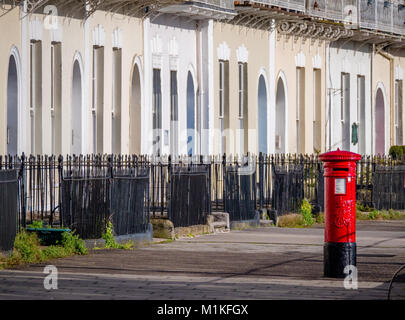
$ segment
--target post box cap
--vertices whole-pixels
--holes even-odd
[[[361,159],[361,155],[359,154],[347,151],[341,150],[338,148],[337,150],[325,153],[319,155],[319,159],[324,162],[343,161],[357,161]]]

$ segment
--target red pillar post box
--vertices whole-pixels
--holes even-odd
[[[342,151],[338,150],[322,154],[318,158],[324,162],[324,176],[325,186],[324,190],[325,208],[325,232],[324,255],[324,276],[329,277],[346,277],[344,270],[346,266],[351,265],[356,266],[356,211],[356,162],[362,158],[359,154],[346,151]]]

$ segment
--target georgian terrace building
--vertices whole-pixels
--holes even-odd
[[[2,1],[0,27],[3,44],[0,48],[0,128],[0,153],[57,153],[215,154],[266,153],[310,153],[339,148],[367,154],[387,152],[391,144],[403,144],[404,116],[402,109],[404,56],[405,14],[403,3],[377,0],[344,0],[333,3],[312,0],[266,1],[129,1],[69,2],[39,1]]]

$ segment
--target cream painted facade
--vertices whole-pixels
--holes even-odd
[[[405,61],[405,51],[394,51],[392,54],[394,58],[393,62],[394,66],[394,86],[397,85],[397,91],[394,90],[394,95],[397,99],[393,99],[399,103],[395,106],[394,104],[394,111],[396,106],[398,108],[397,117],[394,112],[394,129],[393,127],[394,134],[394,140],[393,144],[405,144],[405,124],[405,114],[403,110],[405,93],[404,81]],[[395,120],[398,119],[398,121]],[[398,132],[395,131],[398,130]]]
[[[270,140],[270,134],[272,126],[271,110],[273,106],[270,101],[270,74],[269,70],[270,66],[270,32],[221,23],[214,23],[213,50],[213,72],[214,100],[215,110],[213,115],[214,129],[214,153],[240,154],[249,152],[253,154],[258,154],[259,133],[258,122],[258,100],[259,80],[261,76],[266,87],[263,100],[267,108],[267,114],[264,124],[265,130],[259,134],[266,135],[267,145],[267,150],[271,150]],[[228,62],[229,68],[229,102],[225,102],[229,110],[224,116],[229,123],[225,125],[221,134],[220,116],[219,106],[220,102],[219,84],[220,80],[220,61]],[[244,106],[243,120],[239,111],[239,83],[240,79],[238,65],[246,63],[247,68],[247,102]],[[225,147],[221,148],[221,135],[226,137]],[[243,131],[241,125],[243,121]]]
[[[275,73],[276,119],[275,123],[277,135],[275,153],[314,153],[315,149],[321,151],[325,151],[325,75],[325,54],[326,42],[313,39],[307,39],[300,37],[285,36],[278,34],[275,40]],[[283,90],[285,96],[283,100]],[[285,110],[283,118],[283,109]]]
[[[21,93],[21,88],[23,84],[22,79],[24,75],[22,69],[22,60],[21,31],[20,14],[19,10],[14,10],[0,19],[0,25],[2,44],[0,47],[0,109],[0,137],[0,154],[6,154],[7,150],[7,126],[5,125],[7,121],[7,89],[9,62],[12,56],[15,60],[16,66],[18,91],[16,101],[18,124],[18,130],[25,132],[24,104],[23,97]],[[20,152],[25,149],[25,135],[18,138],[18,151]],[[14,30],[14,32],[3,32],[3,30]]]
[[[328,69],[326,105],[326,146],[329,150],[339,148],[363,154],[387,154],[391,145],[404,144],[404,124],[403,103],[404,89],[402,85],[403,71],[403,51],[381,52],[371,44],[352,41],[338,41],[330,45],[327,49]],[[357,131],[358,143],[353,143],[353,124],[357,124]],[[342,84],[348,80],[349,86]]]
[[[0,50],[4,63],[2,72],[6,78],[2,83],[1,90],[7,90],[8,59],[11,53],[15,56],[17,61],[19,109],[18,118],[18,153],[48,154],[55,153],[111,153],[113,144],[112,140],[113,70],[113,50],[121,49],[121,68],[117,75],[121,82],[119,103],[115,103],[115,114],[120,131],[116,141],[119,152],[126,153],[130,151],[129,133],[132,119],[135,129],[133,153],[141,153],[141,123],[137,118],[141,115],[142,95],[135,98],[140,100],[137,110],[130,115],[132,77],[134,72],[140,72],[139,81],[142,82],[143,62],[143,23],[141,19],[126,17],[118,15],[107,15],[103,12],[97,12],[84,22],[80,19],[57,17],[57,29],[53,28],[52,21],[47,21],[44,15],[29,15],[19,20],[20,10],[16,7],[12,12],[1,18],[0,23],[5,25],[0,29],[14,28],[15,32],[10,33],[2,32],[2,38],[8,43],[7,47],[3,44]],[[104,47],[102,85],[102,122],[98,123],[97,131],[102,132],[102,148],[96,151],[94,146],[95,130],[93,120],[94,111],[93,84],[93,46]],[[33,103],[31,96],[31,73],[39,74],[37,100]],[[7,108],[2,110],[0,119],[4,133],[3,137],[7,137]],[[60,45],[59,61],[52,67],[52,47],[56,44]],[[60,72],[60,93],[56,93],[56,82],[51,79],[60,63]],[[35,58],[31,58],[31,43],[37,44],[40,53]],[[7,153],[7,139],[0,139],[1,154]],[[7,95],[5,91],[1,95],[6,100],[2,105],[7,105]],[[73,140],[79,144],[79,148],[74,151]],[[75,64],[78,70],[77,77],[73,76]],[[74,80],[79,91],[73,92]],[[80,92],[80,96],[75,102],[72,98]],[[31,66],[31,60],[36,66],[34,71]],[[72,105],[78,103],[77,109]]]
[[[152,18],[137,18],[97,11],[86,20],[62,17],[57,17],[57,27],[43,15],[31,14],[23,17],[18,6],[0,19],[2,45],[0,49],[0,129],[0,154],[12,153],[41,154],[116,153],[129,154],[206,154],[311,153],[341,148],[366,154],[387,153],[390,146],[398,142],[404,143],[403,80],[405,65],[404,49],[379,51],[374,44],[366,45],[345,39],[337,41],[283,34],[276,28],[266,30],[213,19],[197,13],[191,18],[168,11]],[[359,114],[359,76],[364,83],[364,119]],[[354,123],[364,134],[358,144],[351,143]],[[343,79],[349,83],[350,95],[342,94],[344,88]]]
[[[372,112],[373,118],[373,125],[374,129],[373,131],[374,137],[373,142],[373,149],[375,153],[380,153],[378,150],[378,141],[376,140],[378,135],[378,123],[383,123],[384,125],[383,132],[384,130],[384,142],[383,151],[388,152],[391,142],[391,116],[391,96],[390,92],[391,88],[390,71],[390,61],[378,54],[374,53],[373,62],[373,78],[372,85],[373,95],[372,93],[373,100],[372,104],[374,108]],[[382,94],[384,112],[383,113],[384,119],[379,115],[377,109],[379,104],[377,94],[380,90]]]
[[[147,20],[145,24],[145,35],[147,50],[147,72],[145,72],[145,92],[148,100],[146,118],[146,125],[149,129],[144,131],[145,152],[149,154],[154,153],[158,149],[160,154],[187,154],[192,148],[192,154],[201,153],[201,143],[200,138],[203,107],[200,100],[199,89],[201,82],[202,67],[199,58],[201,50],[199,45],[200,29],[206,26],[202,23],[198,24],[185,18],[168,15],[164,15],[151,22]],[[154,107],[160,109],[159,118],[161,122],[157,125],[153,124]],[[191,137],[188,127],[189,122],[198,133],[191,138],[192,142],[187,140]],[[154,106],[155,96],[160,99],[160,106]],[[172,101],[173,97],[172,90],[176,90],[176,102]],[[153,79],[158,75],[160,79]],[[157,145],[154,150],[154,141]],[[156,142],[156,137],[161,140]],[[173,83],[176,88],[172,88]]]
[[[116,141],[118,153],[140,153],[142,148],[141,141],[141,136],[143,121],[138,121],[144,117],[142,88],[144,63],[143,23],[141,19],[118,15],[108,15],[104,12],[97,12],[88,19],[87,53],[85,53],[91,60],[93,55],[92,48],[96,45],[104,47],[104,71],[103,110],[103,144],[102,153],[112,153],[112,143],[113,89],[113,49],[121,50],[121,67],[118,72],[121,81],[120,92],[120,100],[115,106],[115,114],[121,129]],[[94,63],[86,58],[88,67],[89,94],[85,95],[89,100],[91,106],[91,98],[93,94],[93,86],[91,85]],[[139,84],[136,80],[136,86],[140,86],[140,90],[132,93],[133,79],[139,72]],[[90,120],[87,127],[92,129],[89,139],[94,139],[94,127]],[[94,145],[88,140],[87,145],[87,152],[94,152]],[[129,140],[130,130],[134,130],[131,137],[134,141]],[[92,114],[87,113],[87,119],[91,119]],[[131,103],[131,99],[139,100],[136,103]]]
[[[328,70],[326,98],[326,141],[328,149],[334,149],[338,148],[364,154],[371,154],[372,150],[372,109],[371,85],[372,77],[371,71],[372,67],[372,45],[363,44],[355,42],[338,41],[330,44],[327,50],[327,59],[330,61]],[[358,129],[358,142],[354,144],[352,140],[353,128],[353,124],[357,125]]]

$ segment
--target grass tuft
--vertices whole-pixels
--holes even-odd
[[[303,217],[303,221],[305,226],[309,226],[313,225],[315,221],[314,220],[312,216],[312,207],[308,200],[304,198],[301,204],[299,212]]]
[[[278,217],[277,225],[278,227],[289,228],[304,228],[305,226],[304,219],[302,215],[300,214],[287,214]]]
[[[134,244],[133,242],[129,240],[124,244],[120,244],[116,242],[113,232],[113,226],[111,222],[111,220],[108,224],[106,231],[102,236],[102,238],[106,241],[105,246],[106,249],[120,249],[129,250],[133,248]]]
[[[62,235],[62,240],[60,244],[41,248],[37,234],[33,232],[28,233],[24,230],[17,234],[14,243],[14,247],[12,253],[7,257],[0,257],[0,269],[9,268],[22,264],[32,264],[44,262],[52,259],[65,257],[77,254],[82,255],[87,254],[87,249],[83,241],[78,236],[71,233],[64,232]]]

